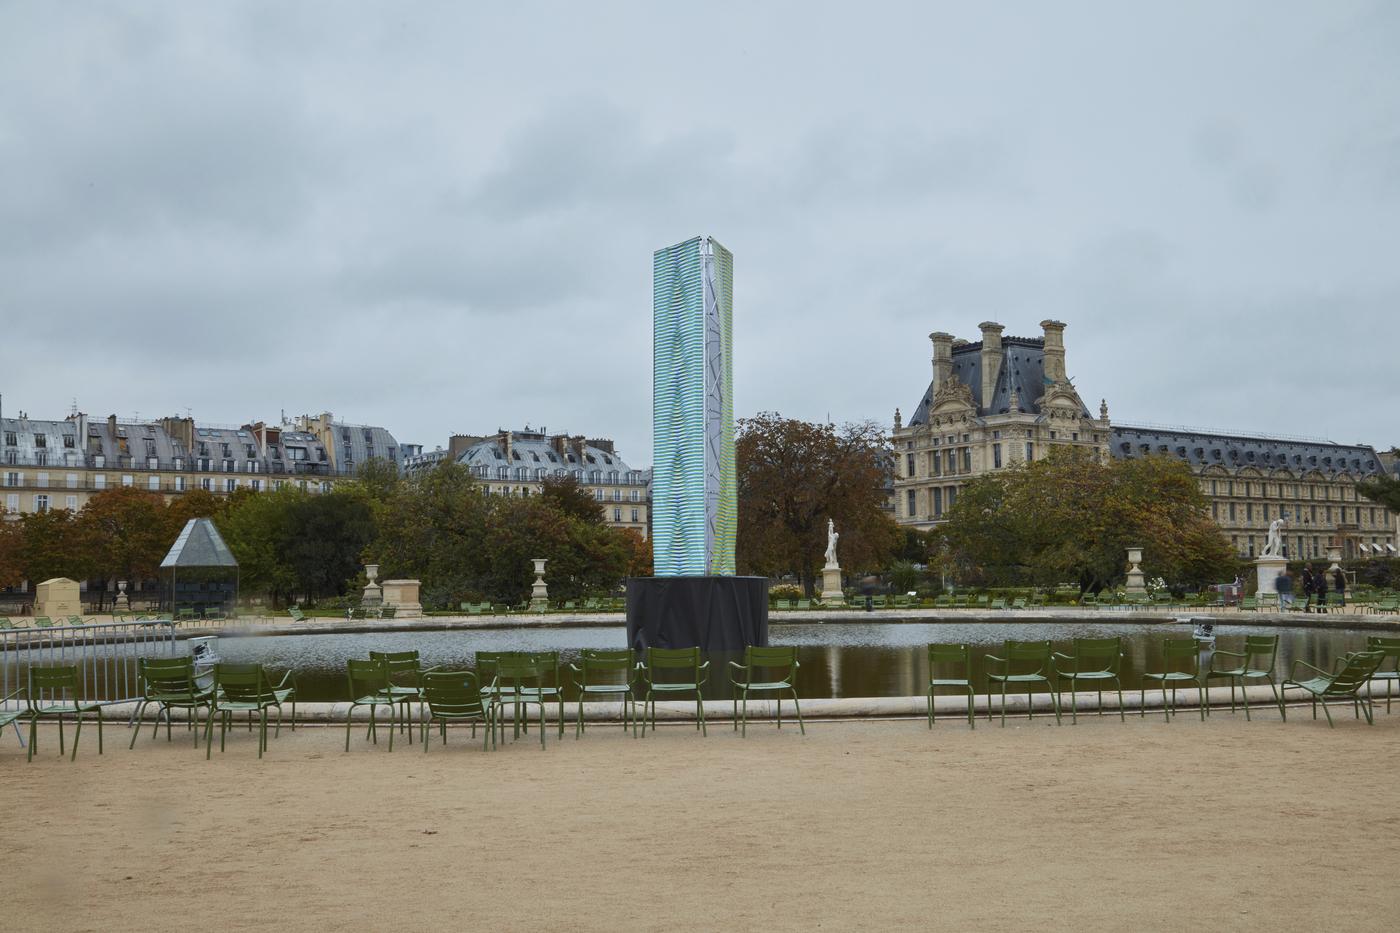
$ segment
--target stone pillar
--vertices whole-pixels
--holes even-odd
[[[378,564],[366,564],[365,568],[368,581],[362,596],[362,606],[367,608],[378,607],[382,604],[382,589],[376,581],[378,572]]]
[[[114,609],[117,611],[125,611],[129,610],[129,600],[126,591],[127,581],[122,580],[117,582],[118,592],[114,602]]]
[[[820,598],[824,605],[841,606],[845,604],[844,595],[842,588],[842,572],[839,566],[825,566],[822,572],[822,587]]]
[[[982,335],[981,364],[981,408],[983,412],[990,412],[1003,357],[1002,340],[1001,336],[1004,326],[994,322],[984,322],[979,325]]]
[[[1326,550],[1327,558],[1330,562],[1327,571],[1330,574],[1340,569],[1340,562],[1342,554],[1342,548],[1340,544],[1334,543],[1328,543]]]
[[[1129,565],[1125,589],[1128,594],[1146,594],[1144,574],[1140,567],[1143,549],[1139,547],[1131,547],[1127,549]]]
[[[534,566],[535,579],[532,585],[531,596],[529,607],[531,611],[546,612],[549,608],[547,587],[543,578],[547,559],[532,559]]]

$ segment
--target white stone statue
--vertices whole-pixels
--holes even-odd
[[[834,527],[834,520],[828,519],[828,541],[825,554],[826,566],[830,567],[834,567],[838,566],[836,549],[839,536]]]
[[[1280,517],[1272,521],[1268,530],[1266,543],[1260,557],[1283,557],[1283,547],[1282,530],[1285,523],[1284,519]]]

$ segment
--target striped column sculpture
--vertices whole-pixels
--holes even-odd
[[[654,352],[653,395],[654,464],[652,496],[653,555],[656,576],[730,576],[734,575],[737,510],[732,389],[732,254],[711,237],[698,236],[654,253]]]

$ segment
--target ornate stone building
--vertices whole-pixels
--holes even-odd
[[[1181,460],[1190,466],[1211,505],[1211,513],[1240,555],[1250,557],[1262,551],[1271,520],[1284,517],[1287,554],[1296,558],[1325,558],[1328,545],[1340,547],[1344,558],[1395,556],[1400,545],[1400,516],[1356,494],[1358,481],[1393,468],[1373,447],[1314,440],[1237,435],[1184,429],[1110,424],[1106,402],[1100,404],[1097,419],[1090,414],[1067,375],[1063,323],[1046,320],[1041,338],[1003,337],[1000,323],[981,323],[982,340],[973,343],[940,332],[932,333],[932,380],[906,425],[896,409],[893,436],[895,459],[893,506],[899,523],[927,529],[941,521],[963,485],[976,476],[1043,457],[1056,445],[1084,448],[1095,459],[1161,456]]]
[[[1346,559],[1396,555],[1396,516],[1387,509],[1356,494],[1356,483],[1385,470],[1381,456],[1371,447],[1297,438],[1271,438],[1195,431],[1184,428],[1114,426],[1111,450],[1116,458],[1160,456],[1187,461],[1211,504],[1212,514],[1240,556],[1253,557],[1263,549],[1271,521],[1282,517],[1287,523],[1282,531],[1287,555],[1295,559],[1325,558],[1328,545],[1337,545]]]
[[[1079,447],[1098,460],[1108,458],[1110,426],[1106,404],[1101,403],[1097,419],[1090,413],[1067,375],[1063,322],[1042,321],[1043,337],[1003,337],[1004,325],[987,321],[980,325],[982,340],[973,343],[942,332],[932,333],[932,379],[906,425],[896,409],[893,439],[896,462],[894,485],[896,518],[902,523],[925,529],[941,521],[963,485],[975,476],[1044,457],[1052,446]]]

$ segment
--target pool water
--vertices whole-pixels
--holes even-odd
[[[925,646],[929,642],[967,643],[973,650],[973,685],[983,690],[985,669],[981,657],[995,653],[1005,639],[1053,641],[1056,650],[1069,652],[1073,637],[1123,637],[1122,683],[1125,690],[1137,690],[1143,672],[1160,669],[1162,640],[1192,636],[1192,626],[1178,623],[1113,625],[1057,621],[1044,623],[960,623],[783,624],[770,626],[770,645],[797,646],[800,664],[797,693],[804,698],[877,697],[923,695],[929,675]],[[295,670],[301,701],[343,701],[346,697],[345,660],[368,657],[368,651],[419,651],[424,666],[449,670],[474,668],[476,651],[558,651],[564,664],[577,658],[584,648],[615,649],[625,647],[625,627],[568,628],[325,634],[219,638],[218,651],[225,661],[264,664],[271,671]],[[1275,680],[1282,681],[1297,658],[1327,669],[1343,653],[1364,648],[1367,631],[1216,625],[1217,648],[1239,651],[1247,634],[1277,634],[1280,638]],[[708,699],[729,699],[727,662],[736,656],[711,655],[711,677],[705,692]],[[1209,666],[1210,648],[1201,649],[1202,668]]]

